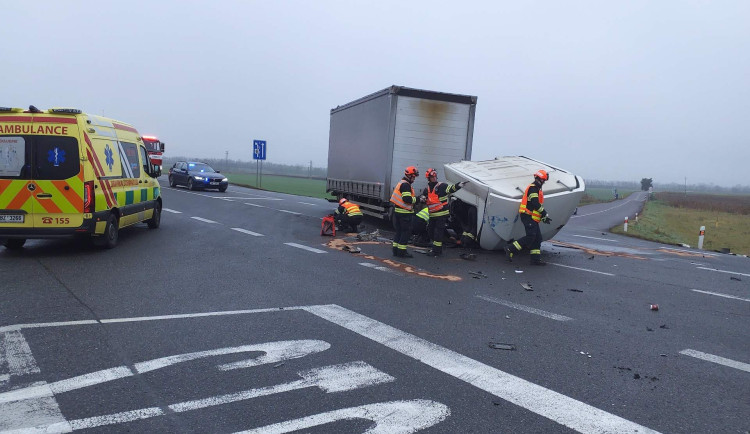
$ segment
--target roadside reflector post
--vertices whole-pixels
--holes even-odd
[[[635,216],[635,221],[637,224],[638,220],[638,214],[636,211]]]
[[[624,232],[627,232],[628,230],[628,218],[626,215],[624,222]]]
[[[700,229],[699,234],[698,245],[698,249],[703,249],[703,245],[705,232],[705,226],[701,226]]]

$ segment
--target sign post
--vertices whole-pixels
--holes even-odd
[[[262,181],[262,161],[266,159],[266,152],[267,144],[265,140],[253,140],[253,157],[256,161],[256,184],[260,189]]]

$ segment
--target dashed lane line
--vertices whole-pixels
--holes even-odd
[[[265,206],[256,204],[249,203],[245,203],[245,205],[246,205],[262,208],[266,208]]]
[[[722,365],[744,371],[750,373],[750,364],[729,359],[715,355],[710,354],[691,349],[687,349],[680,351],[680,355],[681,354]]]
[[[250,235],[258,237],[261,236],[265,236],[262,234],[258,233],[244,229],[240,228],[230,228],[233,230]]]
[[[730,274],[740,275],[748,277],[750,277],[750,274],[737,272],[725,270],[721,270],[713,268],[703,267],[697,267],[698,269],[702,269],[704,270],[718,272]]]
[[[319,205],[311,203],[303,202],[299,202],[297,203],[311,206],[317,206]]]
[[[295,215],[301,215],[301,213],[296,212],[288,210],[280,209],[278,209],[278,211]]]
[[[590,239],[592,239],[610,242],[614,242],[616,243],[620,241],[616,240],[608,239],[595,237],[580,235],[572,235],[572,236]]]
[[[550,263],[548,264],[566,268],[567,268],[594,273],[610,276],[615,276],[615,274],[598,271],[594,270],[576,267],[565,265],[554,263]]]
[[[574,319],[566,316],[553,313],[538,309],[523,305],[489,296],[478,295],[475,297],[494,303],[499,304],[515,309],[538,315],[551,319],[559,321],[570,321]]]
[[[193,216],[190,218],[207,223],[214,224],[219,224],[215,221],[199,217]]]
[[[179,214],[183,212],[167,208],[162,208],[162,210],[170,213]]]
[[[359,263],[359,265],[370,268],[385,272],[394,273],[394,272],[391,268],[383,266],[379,266],[379,265],[373,263],[363,262],[364,263]]]
[[[729,295],[725,294],[695,289],[692,289],[692,291],[700,293],[712,295],[726,298],[739,300],[743,301],[750,302],[750,299],[743,298]]]
[[[315,253],[328,253],[326,251],[314,248],[299,244],[295,243],[283,243],[286,245],[297,248],[309,251]]]

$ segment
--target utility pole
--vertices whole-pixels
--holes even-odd
[[[311,178],[312,172],[312,160],[310,160],[309,169],[309,176],[307,177]]]
[[[228,171],[228,151],[225,151],[225,172]]]

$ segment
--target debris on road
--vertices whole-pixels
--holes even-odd
[[[669,327],[665,324],[664,324],[659,327],[662,329],[669,329]]]
[[[584,291],[579,289],[573,288],[568,288],[568,291],[577,292],[582,293]]]
[[[358,247],[349,245],[344,245],[341,249],[345,251],[348,251],[352,253],[360,253],[361,251],[362,250]]]
[[[730,276],[730,280],[741,281],[741,278],[734,276]]]
[[[475,272],[469,271],[468,273],[472,275],[475,279],[483,278],[487,278],[488,276],[481,271]]]
[[[285,365],[285,363],[283,362],[281,362],[273,366],[273,368],[278,368]]]
[[[510,319],[510,316],[508,315],[505,316],[506,319]]]
[[[593,260],[595,257],[595,255],[593,255],[588,258],[588,259]]]
[[[650,332],[652,332],[655,330],[649,327],[646,327],[646,330]]]
[[[579,352],[581,355],[585,355],[589,358],[593,357],[587,352],[581,351]]]
[[[377,241],[380,236],[379,229],[375,229],[374,231],[370,233],[364,232],[358,233],[355,238],[359,241]]]
[[[461,258],[467,260],[472,260],[472,261],[476,259],[476,254],[470,253],[462,253],[458,256]]]
[[[533,288],[531,284],[529,283],[521,283],[521,285],[525,290],[529,291],[533,291]]]
[[[659,308],[658,304],[651,304],[650,306],[650,310],[654,311],[658,311],[659,309]]]
[[[523,270],[516,269],[515,272],[515,273],[519,274],[523,273]]]
[[[512,351],[516,350],[516,346],[514,344],[510,344],[494,342],[489,342],[488,345],[491,348],[495,349],[508,350]]]
[[[635,373],[633,377],[635,379],[639,379],[641,378],[639,374],[637,373]]]

